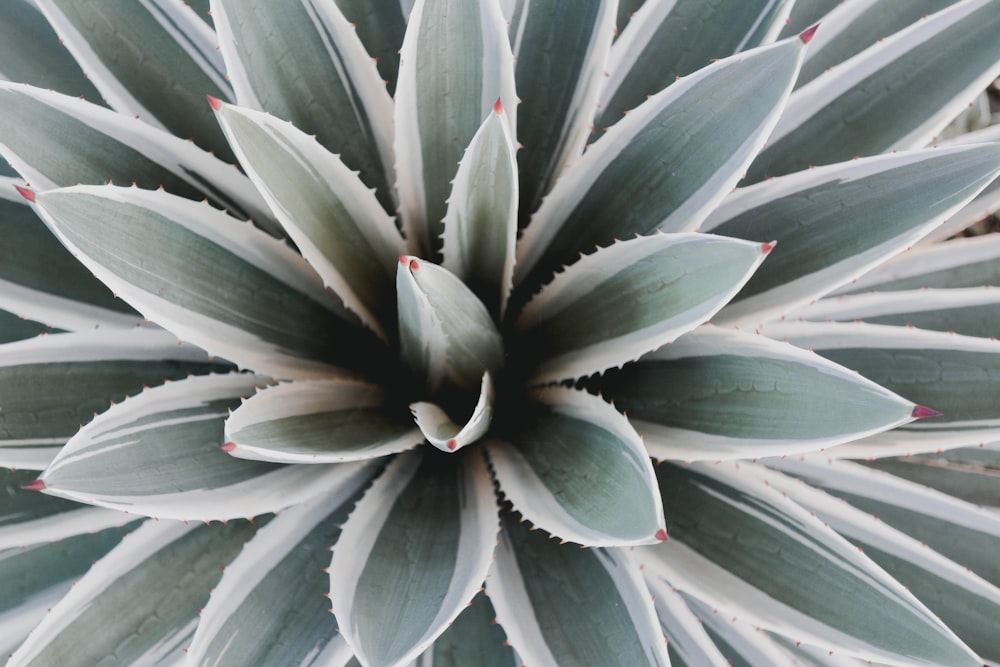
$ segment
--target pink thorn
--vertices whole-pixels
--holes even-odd
[[[913,408],[911,415],[913,418],[920,419],[941,416],[942,413],[927,407],[918,405]]]
[[[236,443],[230,441],[223,444],[221,448],[223,452],[230,453],[236,449]]]
[[[406,255],[400,255],[398,259],[400,264],[402,265],[406,265],[408,260]]]
[[[776,247],[777,241],[772,241],[770,242],[762,243],[760,247],[761,253],[765,255],[769,253]]]
[[[457,443],[455,439],[451,439],[446,442],[447,447],[450,451],[454,451],[457,447]]]
[[[37,479],[33,481],[23,485],[22,485],[21,489],[29,491],[42,491],[46,489],[46,485],[43,480]]]
[[[811,40],[819,27],[819,22],[811,27],[800,33],[799,37],[800,41],[804,44],[808,44]]]
[[[214,111],[218,111],[221,109],[222,103],[219,99],[211,95],[206,95],[206,98],[210,106]]]
[[[419,262],[414,259],[409,261],[409,268],[413,271],[415,271],[419,269]]]
[[[664,528],[657,531],[654,537],[660,541],[667,541],[668,537],[667,533]]]
[[[30,202],[35,202],[36,195],[34,191],[30,189],[21,186],[15,185],[15,188],[21,196]]]
[[[493,111],[498,115],[503,112],[503,107],[502,102],[500,97],[498,97],[493,107]]]

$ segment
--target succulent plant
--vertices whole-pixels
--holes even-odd
[[[856,665],[977,665],[1000,658],[1000,343],[1000,237],[951,238],[1000,206],[1000,139],[983,92],[1000,71],[1000,1],[738,0],[287,0],[272,2],[10,0],[0,12],[0,151],[12,167],[0,179],[0,480],[0,647],[14,665]]]

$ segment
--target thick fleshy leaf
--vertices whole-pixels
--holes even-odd
[[[42,334],[59,332],[41,323],[26,319],[6,311],[0,310],[0,344],[28,339]]]
[[[1000,404],[997,400],[997,384],[1000,380],[1000,345],[997,341],[903,327],[855,323],[803,323],[769,324],[762,331],[766,336],[787,340],[800,347],[806,347],[910,400],[944,414],[909,424],[893,430],[840,446],[835,451],[837,456],[863,458],[909,454],[1000,440]]]
[[[176,337],[162,330],[135,330],[53,334],[0,345],[0,465],[40,470],[48,464],[70,437],[95,415],[128,396],[138,394],[146,386],[183,378],[193,373],[204,373],[225,368],[223,364],[213,363],[201,350],[189,345],[179,345]]]
[[[621,365],[671,341],[711,318],[743,285],[773,246],[702,234],[680,233],[654,235],[620,242],[582,258],[561,273],[526,305],[517,322],[518,333],[535,366],[532,381],[537,383],[580,377]]]
[[[913,421],[915,405],[851,371],[791,345],[738,331],[709,326],[701,327],[619,371],[612,370],[591,384],[628,416],[630,422],[641,435],[651,456],[678,461],[748,458],[815,450],[849,441]]]
[[[125,302],[115,298],[109,289],[97,280],[68,252],[28,205],[11,186],[10,190],[21,202],[11,201],[5,198],[6,193],[0,194],[0,235],[5,240],[0,249],[0,307],[21,316],[58,328],[72,330],[88,330],[96,328],[132,328],[142,323],[142,317],[133,311]]]
[[[797,34],[821,21],[829,12],[844,1],[844,0],[795,0],[787,22],[779,34],[779,38],[784,38]]]
[[[1000,658],[1000,640],[997,636],[995,619],[1000,618],[1000,589],[972,573],[965,567],[947,559],[917,540],[913,539],[883,523],[879,518],[853,508],[839,499],[775,473],[769,473],[760,477],[798,503],[818,515],[836,531],[863,549],[865,553],[911,591],[975,651],[988,658]]]
[[[706,631],[702,621],[692,611],[679,591],[662,578],[654,575],[645,578],[645,582],[653,598],[657,616],[666,639],[672,667],[695,667],[701,665],[708,667],[730,667],[727,661]]]
[[[433,645],[413,663],[413,667],[465,667],[471,665],[478,667],[519,667],[523,664],[506,640],[504,632],[496,621],[496,614],[489,600],[484,594],[480,593],[475,596],[472,601],[442,635],[436,639]]]
[[[337,5],[343,13],[345,17],[356,29],[367,51],[376,62],[380,74],[385,82],[390,95],[394,94],[399,66],[399,48],[402,42],[406,27],[406,15],[403,9],[404,2],[378,2],[374,3],[369,0],[336,0]]]
[[[174,194],[196,200],[207,198],[237,215],[251,218],[261,227],[273,233],[281,233],[265,203],[250,181],[231,165],[224,163],[185,140],[153,127],[142,121],[79,99],[17,83],[0,82],[0,152],[35,189],[42,190],[79,184],[132,183],[147,189],[162,188]]]
[[[518,511],[533,524],[558,538],[588,546],[619,546],[654,543],[666,537],[661,502],[651,462],[641,439],[626,419],[611,406],[597,397],[582,391],[562,388],[547,388],[532,394],[533,403],[519,409],[516,424],[497,433],[488,446],[489,457],[502,492]]]
[[[977,505],[995,507],[1000,507],[1000,441],[966,448],[957,448],[938,452],[893,458],[882,458],[871,461],[868,465],[919,484],[933,488],[952,496]]]
[[[521,100],[519,108],[518,140],[522,146],[517,156],[522,206],[519,212],[522,227],[563,170],[580,156],[591,128],[599,86],[603,80],[614,31],[616,3],[610,0],[592,0],[569,2],[533,1],[519,2],[513,16],[509,16],[512,47],[516,59],[515,70],[516,89]]]
[[[519,242],[514,283],[533,291],[559,267],[576,259],[578,252],[658,229],[670,232],[694,230],[736,184],[772,128],[792,85],[804,45],[797,38],[719,61],[682,80],[646,101],[598,141],[562,176],[531,221]]]
[[[988,185],[976,198],[922,239],[921,245],[929,245],[953,238],[1000,211],[1000,178]],[[975,131],[959,130],[964,133],[934,145],[945,147],[983,143],[1000,143],[1000,123]],[[984,91],[976,100],[985,100],[988,109],[990,95]],[[982,108],[980,103],[976,108]]]
[[[925,146],[981,90],[1000,73],[1000,40],[993,39],[1000,29],[1000,5],[990,0],[964,0],[884,39],[793,93],[767,145],[748,172],[751,182],[815,166],[896,150]]]
[[[787,0],[746,0],[735,3],[706,4],[701,0],[648,0],[635,14],[635,18],[615,43],[608,66],[608,77],[601,90],[595,132],[597,136],[643,102],[679,79],[693,73],[711,62],[774,40],[784,23],[793,4]]]
[[[411,404],[410,408],[417,425],[428,442],[442,451],[451,452],[478,441],[488,430],[492,422],[495,398],[493,382],[487,371],[483,376],[478,400],[469,418],[462,424],[455,423],[447,412],[438,405],[428,402],[419,402]]]
[[[191,664],[240,667],[269,664],[295,666],[344,664],[352,655],[344,640],[337,632],[337,621],[330,613],[330,604],[326,597],[330,579],[325,570],[329,564],[329,547],[336,542],[364,480],[360,477],[355,484],[343,486],[335,492],[283,511],[258,532],[226,570],[203,612],[186,658]]]
[[[400,53],[400,67],[395,100],[395,151],[400,208],[404,231],[425,256],[433,257],[439,249],[447,199],[463,153],[499,97],[512,135],[516,137],[514,66],[505,24],[498,2],[469,2],[465,0],[417,0],[410,15],[407,29]]]
[[[746,464],[693,464],[686,469],[665,463],[657,469],[671,533],[669,541],[655,547],[643,547],[644,566],[728,614],[743,617],[790,638],[867,659],[898,664],[920,663],[977,666],[983,664],[952,632],[897,582],[826,525],[751,473],[741,474],[741,468],[753,468]]]
[[[486,583],[487,592],[497,612],[497,619],[523,662],[532,665],[567,665],[603,667],[608,665],[667,666],[670,662],[650,595],[637,564],[625,549],[581,549],[576,545],[561,544],[540,530],[531,530],[512,513],[504,515],[503,526],[495,560]]]
[[[169,0],[150,3],[81,3],[64,0],[40,0],[38,4],[53,27],[59,32],[61,41],[86,71],[87,76],[101,92],[105,102],[118,111],[133,116],[182,138],[192,138],[195,144],[230,162],[235,159],[203,101],[204,93],[228,98],[232,95],[214,33],[182,0]]]
[[[239,105],[270,112],[309,134],[315,134],[320,144],[340,156],[349,167],[360,171],[362,182],[375,189],[386,210],[394,210],[391,146],[392,128],[392,102],[374,64],[351,25],[344,17],[334,0],[302,0],[278,3],[243,0],[211,0],[212,12],[227,70]]]
[[[334,463],[375,458],[410,449],[423,442],[423,437],[404,410],[396,414],[387,406],[385,392],[376,385],[353,379],[333,379],[322,381],[299,381],[266,388],[242,404],[226,421],[225,434],[230,454],[240,458],[287,463]]]
[[[285,230],[328,287],[332,288],[368,327],[385,337],[384,323],[392,322],[394,310],[393,286],[395,258],[407,250],[393,220],[385,213],[375,196],[341,160],[293,125],[261,112],[225,104],[215,99],[219,119],[243,166],[261,192]]]
[[[330,567],[332,608],[340,624],[340,630],[363,665],[393,666],[407,664],[430,646],[472,599],[486,577],[496,541],[498,526],[496,503],[487,467],[478,451],[446,456],[424,447],[423,451],[399,455],[365,494],[344,527]]]
[[[779,239],[774,255],[715,320],[721,323],[753,325],[807,303],[852,280],[909,246],[969,201],[1000,172],[1000,145],[918,151],[875,157],[810,170],[738,190],[706,222],[702,230],[723,235],[759,240]]]
[[[245,521],[206,525],[148,521],[93,567],[51,611],[9,660],[8,665],[71,664],[98,664],[110,656],[124,664],[156,664],[161,660],[180,657],[198,621],[197,610],[203,606],[226,565],[240,550],[256,528],[252,523]]]
[[[292,466],[237,459],[222,451],[224,422],[230,410],[268,380],[245,373],[188,378],[143,392],[98,416],[73,437],[40,477],[39,487],[51,494],[91,504],[157,517],[197,520],[232,519],[276,511],[325,492],[332,492],[370,474],[368,464],[350,463],[322,466]]]
[[[432,391],[446,381],[466,388],[480,385],[485,371],[497,373],[504,363],[503,342],[486,308],[462,281],[442,267],[405,255],[399,258],[396,281],[401,353],[403,360]]]
[[[501,320],[512,285],[518,210],[518,170],[513,137],[504,119],[505,111],[499,105],[485,120],[468,147],[456,174],[449,199],[442,238],[443,266],[468,285],[497,320]]]
[[[206,205],[159,192],[108,186],[78,186],[37,194],[36,201],[41,215],[85,266],[144,315],[182,338],[245,367],[285,377],[317,377],[331,374],[335,365],[356,369],[379,359],[381,348],[374,335],[349,320],[335,296],[325,291],[318,277],[292,248]]]

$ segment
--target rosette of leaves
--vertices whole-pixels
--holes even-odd
[[[1000,482],[1000,360],[997,238],[943,240],[996,208],[1000,150],[994,128],[937,141],[1000,72],[1000,4],[995,1],[533,0],[331,0],[152,2],[41,0],[0,5],[0,150],[10,165],[0,185],[0,336],[0,646],[12,664],[421,665],[977,665],[1000,658]]]

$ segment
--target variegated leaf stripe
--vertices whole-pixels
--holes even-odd
[[[522,227],[562,172],[582,155],[584,145],[591,130],[598,89],[603,80],[613,37],[616,3],[611,0],[590,0],[567,3],[554,0],[530,0],[520,3],[510,21],[510,33],[515,62],[516,87],[521,103],[518,108],[518,140],[522,146],[517,157],[522,206],[520,212]],[[553,51],[559,51],[559,58],[552,58]]]
[[[59,332],[43,324],[16,315],[0,309],[0,344],[28,339],[42,334]]]
[[[836,291],[835,294],[861,292],[871,290],[885,291],[896,290],[915,290],[923,288],[963,288],[989,285],[1000,286],[1000,236],[989,234],[976,237],[958,238],[942,243],[916,247],[894,258],[850,284]]]
[[[978,665],[982,663],[925,606],[832,529],[752,474],[743,474],[740,469],[754,465],[745,463],[693,464],[687,469],[665,464],[657,469],[671,533],[669,542],[653,547],[641,547],[645,570],[661,575],[728,615],[741,617],[780,633],[794,627],[793,639],[862,658],[892,664],[909,664],[913,659],[931,664]],[[908,657],[906,662],[897,662],[899,653]],[[780,568],[781,577],[773,576],[775,568]]]
[[[809,47],[796,86],[801,86],[886,37],[906,27],[927,15],[954,3],[956,0],[921,0],[902,2],[891,0],[856,1],[839,4],[821,19],[821,27]]]
[[[59,234],[63,242],[96,276],[149,319],[158,322],[180,337],[245,367],[283,377],[323,377],[335,373],[338,365],[354,368],[378,361],[382,348],[376,338],[353,321],[334,294],[323,289],[322,282],[299,254],[281,242],[209,206],[160,192],[108,186],[77,186],[38,194],[36,200],[41,215]],[[159,252],[148,253],[150,244]]]
[[[957,448],[939,452],[873,460],[869,465],[897,476],[938,490],[949,495],[977,505],[993,507],[1000,507],[1000,494],[996,493],[999,478],[996,471],[1000,469],[1000,441],[971,447]]]
[[[52,334],[0,345],[0,465],[38,470],[46,466],[71,436],[94,415],[130,395],[138,394],[145,386],[225,367],[211,362],[203,351],[190,345],[181,345],[173,335],[161,330],[134,330]]]
[[[256,224],[274,234],[281,233],[266,204],[251,183],[238,169],[215,158],[190,142],[157,129],[142,121],[79,99],[17,83],[0,82],[0,129],[3,135],[0,152],[35,190],[44,190],[81,183],[100,184],[115,182],[123,185],[133,183],[148,189],[162,187],[169,192],[193,199],[208,198],[239,216],[253,219]]]
[[[669,342],[711,318],[738,291],[765,258],[771,246],[692,232],[641,237],[614,244],[582,258],[559,274],[527,304],[516,323],[525,349],[529,350],[536,365],[530,382],[539,383],[581,377],[622,365]]]
[[[154,388],[115,406],[89,423],[62,449],[40,478],[46,492],[81,502],[155,517],[200,520],[232,519],[276,511],[324,492],[331,492],[370,473],[365,463],[347,463],[324,466],[288,466],[232,458],[222,451],[224,420],[241,399],[266,383],[267,379],[243,373],[190,378]]]
[[[352,654],[343,637],[337,633],[337,620],[329,613],[328,584],[329,549],[337,540],[359,490],[369,480],[360,477],[332,493],[283,511],[259,531],[227,568],[203,612],[186,658],[193,664],[238,666],[272,664],[288,665],[345,664]]]
[[[451,452],[478,441],[490,428],[493,416],[495,397],[494,384],[488,371],[483,376],[478,399],[469,418],[462,424],[455,423],[445,410],[431,402],[419,402],[409,405],[414,419],[421,432],[428,442],[442,451]]]
[[[302,254],[324,281],[369,328],[386,338],[386,325],[393,320],[395,308],[393,286],[396,258],[407,250],[392,218],[385,213],[372,191],[338,158],[293,125],[261,112],[216,101],[218,117],[244,168]]]
[[[1000,211],[1000,179],[993,181],[968,204],[921,240],[920,245],[929,245],[950,239],[982,220]],[[1000,124],[989,126],[979,130],[966,132],[934,144],[943,147],[948,147],[981,143],[1000,143]],[[986,101],[988,110],[989,94],[983,91],[977,99]]]
[[[63,0],[41,0],[38,4],[64,44],[111,107],[184,139],[192,138],[196,144],[230,163],[235,159],[203,99],[205,94],[232,99],[232,89],[227,81],[222,56],[216,49],[215,32],[182,0],[141,0],[121,5],[102,3],[81,3]]]
[[[504,118],[505,112],[502,107],[489,114],[473,138],[458,168],[449,198],[442,237],[442,265],[469,286],[498,321],[502,320],[503,314],[512,286],[519,196],[518,171],[513,137]]]
[[[843,0],[796,0],[789,15],[787,22],[779,34],[779,38],[784,38],[800,33],[807,28],[819,22],[836,7],[841,4]]]
[[[463,152],[499,98],[512,136],[516,136],[516,99],[513,61],[504,21],[498,2],[469,2],[465,0],[417,0],[413,8],[400,52],[400,68],[395,100],[395,152],[400,211],[404,232],[421,249],[420,254],[432,259],[438,252],[447,199]]]
[[[267,111],[292,123],[302,131],[316,136],[319,143],[340,156],[349,167],[360,171],[361,179],[376,191],[386,211],[394,211],[396,202],[392,169],[393,105],[375,65],[354,30],[333,0],[306,0],[278,3],[237,0],[211,0],[212,12],[227,70],[239,105]],[[311,81],[323,81],[321,86],[305,86],[302,76]]]
[[[126,664],[155,664],[168,658],[179,659],[197,623],[197,609],[203,606],[225,567],[256,529],[252,523],[244,521],[208,525],[147,521],[142,527],[127,536],[123,542],[93,566],[51,610],[7,663],[12,666],[46,664],[96,664],[110,655]],[[112,615],[118,620],[112,625],[106,621]]]
[[[753,471],[763,481],[785,493],[798,504],[816,513],[836,531],[863,549],[865,553],[924,602],[938,617],[973,649],[985,656],[1000,656],[1000,649],[993,620],[1000,617],[1000,589],[973,573],[969,569],[946,558],[922,543],[883,523],[879,518],[856,509],[834,497],[784,476],[757,469]]]
[[[704,665],[708,667],[729,667],[729,664],[707,632],[703,623],[693,612],[680,592],[661,577],[653,575],[645,577],[645,583],[651,594],[656,612],[671,655],[671,664],[687,666]]]
[[[361,40],[370,56],[375,60],[380,74],[385,81],[389,94],[394,95],[398,75],[399,59],[399,49],[405,32],[408,9],[404,12],[405,0],[373,3],[368,0],[336,0],[337,5],[346,18],[356,29]]]
[[[719,61],[683,79],[646,101],[603,136],[561,177],[527,227],[519,243],[514,284],[533,291],[560,266],[575,260],[579,252],[658,229],[670,232],[694,230],[736,184],[772,128],[794,81],[804,44],[796,38]],[[743,113],[736,116],[726,111],[737,105]]]
[[[1000,173],[1000,145],[942,148],[868,158],[809,170],[738,190],[706,221],[702,231],[755,240],[779,239],[774,255],[715,319],[719,323],[754,326],[817,298],[867,272],[895,254],[903,251],[942,221],[962,207]]]
[[[501,537],[485,588],[497,613],[497,619],[526,665],[567,664],[596,667],[614,664],[668,666],[670,662],[651,598],[638,565],[625,549],[580,549],[578,545],[561,544],[541,530],[531,530],[511,513],[504,515]]]
[[[653,543],[666,537],[662,506],[651,461],[642,441],[627,419],[601,399],[583,391],[561,388],[548,388],[531,393],[531,399],[540,405],[530,405],[518,410],[518,426],[509,427],[491,438],[487,452],[502,493],[526,519],[557,538],[589,546],[621,546]]]
[[[630,424],[640,433],[650,454],[656,458],[682,461],[745,458],[818,450],[889,429],[912,421],[915,404],[817,355],[761,336],[705,325],[619,371],[610,371],[592,385],[629,417]]]
[[[243,403],[226,421],[225,435],[230,453],[239,458],[285,463],[337,463],[381,457],[415,447],[424,440],[404,409],[395,415],[386,403],[385,392],[376,385],[359,380],[342,378],[322,381],[299,381],[266,388]]]
[[[619,121],[623,115],[642,104],[646,99],[674,83],[675,79],[694,73],[712,61],[773,41],[784,23],[793,4],[787,0],[753,0],[707,7],[701,0],[645,0],[612,48],[607,77],[600,91],[595,136]]]
[[[487,468],[479,452],[462,452],[448,457],[426,448],[397,456],[359,502],[343,530],[339,543],[347,546],[335,549],[330,569],[332,608],[340,624],[340,630],[362,664],[393,666],[407,664],[430,646],[471,600],[481,586],[489,568],[498,529],[496,502]]]
[[[442,267],[410,256],[399,256],[396,279],[401,356],[405,363],[420,377],[425,379],[429,390],[437,389],[445,380],[467,389],[481,384],[484,371],[495,373],[504,365],[503,342],[492,318],[483,304],[462,281]]]
[[[793,93],[767,145],[747,173],[751,182],[800,170],[813,165],[828,164],[898,149],[918,148],[930,142],[966,105],[1000,73],[1000,40],[992,39],[1000,29],[1000,5],[990,0],[964,0],[880,41]]]
[[[488,598],[481,592],[474,597],[470,603],[442,635],[435,640],[434,644],[418,657],[411,667],[433,667],[467,665],[474,665],[478,667],[520,667],[524,664],[507,641],[504,631],[496,621],[496,613]]]
[[[903,327],[859,323],[834,323],[790,322],[769,324],[761,331],[764,335],[806,347],[906,398],[943,414],[837,447],[832,453],[843,458],[865,458],[919,453],[1000,440],[1000,405],[996,400],[996,389],[1000,376],[1000,341]]]
[[[942,331],[983,338],[1000,337],[1000,289],[985,286],[970,288],[905,290],[864,294],[844,295],[820,300],[793,312],[795,318],[811,321],[847,321],[862,320],[868,323],[914,327],[936,331]]]

